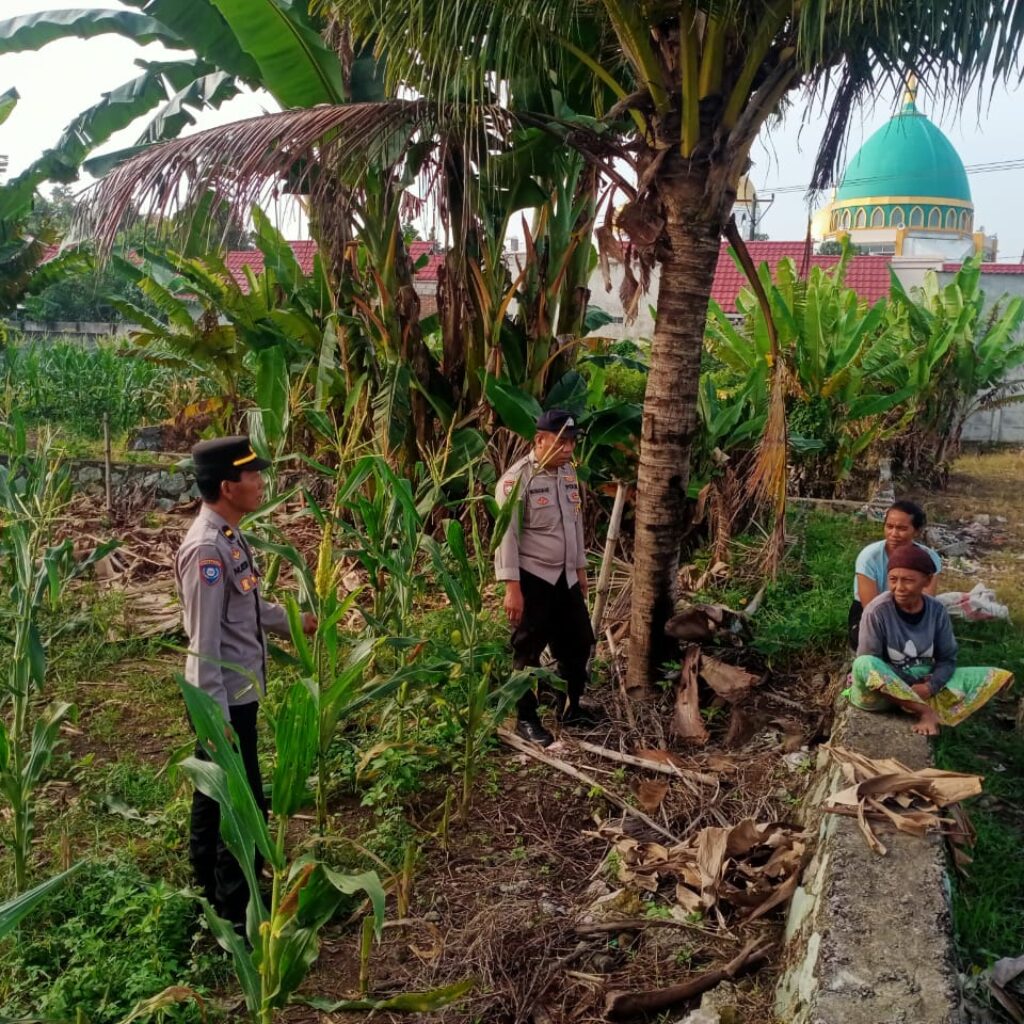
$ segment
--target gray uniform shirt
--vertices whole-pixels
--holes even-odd
[[[887,591],[874,598],[865,608],[859,630],[858,655],[874,655],[891,665],[903,680],[912,685],[926,675],[931,675],[930,687],[933,694],[941,691],[956,670],[957,646],[947,610],[932,597],[924,594],[924,611],[919,623],[910,622],[898,612],[892,593]]]
[[[183,611],[183,622],[189,645],[184,678],[217,701],[227,721],[230,706],[257,702],[265,691],[265,631],[289,635],[287,615],[282,607],[264,600],[259,591],[259,575],[250,549],[236,530],[205,503],[184,538],[175,560],[176,584]]]
[[[511,466],[498,482],[496,496],[499,504],[504,504],[515,492],[519,506],[495,554],[496,577],[500,581],[520,580],[520,568],[554,585],[564,572],[569,588],[578,584],[577,570],[587,566],[582,520],[580,487],[574,467],[568,464],[557,469],[541,469],[532,452]]]

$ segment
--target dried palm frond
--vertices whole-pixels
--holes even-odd
[[[186,208],[205,192],[212,192],[235,209],[247,209],[277,191],[308,195],[315,207],[323,197],[344,201],[338,194],[338,180],[358,181],[360,175],[392,173],[415,143],[433,140],[441,151],[446,134],[458,130],[462,138],[463,161],[477,163],[491,141],[507,137],[517,122],[514,116],[501,107],[457,106],[417,100],[395,100],[377,103],[317,106],[243,120],[152,147],[121,164],[95,187],[88,203],[82,206],[83,230],[94,239],[100,252],[108,254],[123,224],[140,208],[162,217]]]
[[[789,479],[789,446],[786,414],[787,374],[770,303],[752,260],[736,226],[735,220],[732,216],[726,228],[726,236],[735,251],[764,317],[770,345],[771,373],[769,403],[764,431],[756,450],[754,460],[746,484],[747,495],[756,505],[771,506],[773,517],[772,530],[761,553],[761,562],[768,574],[775,577],[784,548],[786,502]]]

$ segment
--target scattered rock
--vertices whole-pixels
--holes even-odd
[[[689,1013],[686,1017],[680,1019],[676,1024],[723,1024],[723,1019],[719,1013],[714,1010],[706,1009],[702,1007]]]
[[[738,1000],[738,990],[735,984],[726,980],[704,994],[701,1001],[700,1012],[713,1014],[712,1021],[722,1024],[739,1024],[741,1020],[737,1006]],[[704,1024],[699,1019],[693,1024]]]
[[[162,474],[157,483],[157,492],[166,496],[175,497],[179,496],[187,489],[188,485],[183,474],[179,472],[174,472],[166,474]]]
[[[161,451],[164,446],[164,428],[159,425],[139,428],[132,439],[130,445],[131,450],[138,451]]]
[[[87,485],[91,483],[99,482],[103,480],[103,472],[101,468],[94,466],[83,466],[78,473],[78,480],[80,484]]]

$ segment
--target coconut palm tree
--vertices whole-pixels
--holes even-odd
[[[388,95],[398,96],[403,86],[422,98],[393,101],[382,111],[320,109],[285,120],[167,146],[112,175],[101,189],[97,204],[108,232],[116,211],[155,193],[168,200],[181,180],[199,188],[244,166],[246,180],[258,173],[286,177],[301,160],[344,162],[356,153],[442,137],[457,121],[475,143],[477,159],[524,124],[544,126],[556,143],[584,153],[627,193],[616,220],[644,270],[660,265],[660,282],[641,441],[628,687],[644,695],[665,650],[662,627],[672,610],[680,540],[685,527],[690,454],[697,425],[698,374],[707,309],[720,243],[750,151],[762,127],[800,90],[826,104],[829,118],[810,188],[826,186],[841,153],[850,117],[858,103],[912,74],[955,104],[982,78],[1005,80],[1015,76],[1024,26],[1024,0],[558,0],[408,0],[316,0],[348,24],[356,40],[372,40],[387,60]],[[594,106],[585,119],[572,110],[532,112],[510,102],[515,83],[530,74],[556,89],[587,74]]]

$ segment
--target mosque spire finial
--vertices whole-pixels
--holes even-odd
[[[903,102],[903,111],[910,113],[916,112],[917,108],[916,103],[918,91],[918,77],[912,72],[906,80],[906,89]]]

